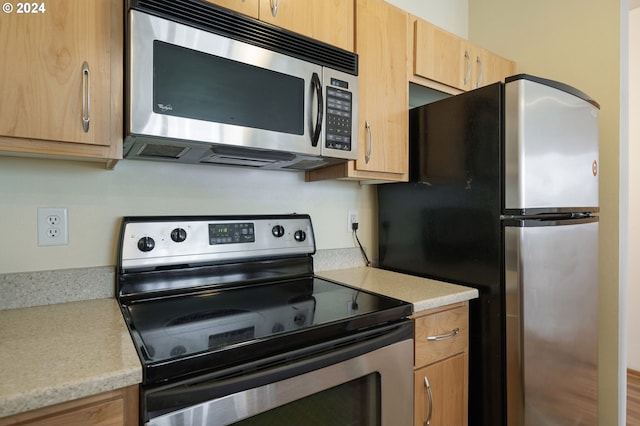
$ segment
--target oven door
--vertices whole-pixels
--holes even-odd
[[[384,334],[282,365],[227,379],[177,385],[150,392],[142,398],[147,410],[181,401],[205,401],[149,419],[146,424],[155,426],[198,425],[253,425],[276,424],[388,426],[410,426],[413,421],[413,324],[407,321]]]

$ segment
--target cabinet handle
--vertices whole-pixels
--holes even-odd
[[[370,160],[372,151],[372,143],[373,143],[371,127],[367,120],[366,122],[365,120],[365,128],[368,136],[367,149],[365,156],[365,163],[368,164]]]
[[[424,421],[424,426],[430,426],[430,424],[433,412],[433,397],[431,388],[427,376],[425,376],[424,379],[424,385],[427,392],[427,395],[429,407],[427,418],[425,422]]]
[[[476,88],[480,87],[482,83],[483,77],[483,67],[481,58],[478,55],[477,57],[477,63],[479,71],[478,78],[476,85]]]
[[[274,17],[276,17],[277,13],[278,5],[278,0],[270,0],[270,3],[272,15]]]
[[[455,337],[458,333],[459,335],[460,329],[458,328],[454,328],[450,333],[434,336],[429,336],[427,337],[427,341],[439,341],[449,339]]]
[[[466,69],[463,86],[464,85],[465,86],[469,83],[470,79],[471,71],[471,63],[469,51],[465,50],[464,58],[465,58]]]
[[[82,119],[83,129],[86,134],[89,130],[90,118],[90,73],[88,64],[85,60],[82,67]]]

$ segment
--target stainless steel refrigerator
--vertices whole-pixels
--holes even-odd
[[[378,185],[379,267],[475,287],[481,296],[470,303],[469,394],[469,425],[499,426],[597,425],[598,373],[598,129],[599,104],[584,93],[563,83],[521,74],[495,84],[457,95],[410,110],[410,183]]]

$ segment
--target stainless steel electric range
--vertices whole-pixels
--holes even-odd
[[[398,426],[412,424],[413,362],[413,324],[407,317],[412,313],[412,304],[314,276],[315,239],[310,216],[293,214],[249,216],[182,216],[126,217],[122,220],[118,258],[117,297],[143,366],[143,380],[140,393],[141,423],[151,425],[254,425],[273,424]]]

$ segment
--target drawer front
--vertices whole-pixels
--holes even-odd
[[[462,306],[457,308],[447,310],[415,318],[415,366],[420,367],[431,363],[454,355],[466,351],[468,344],[468,306]]]

